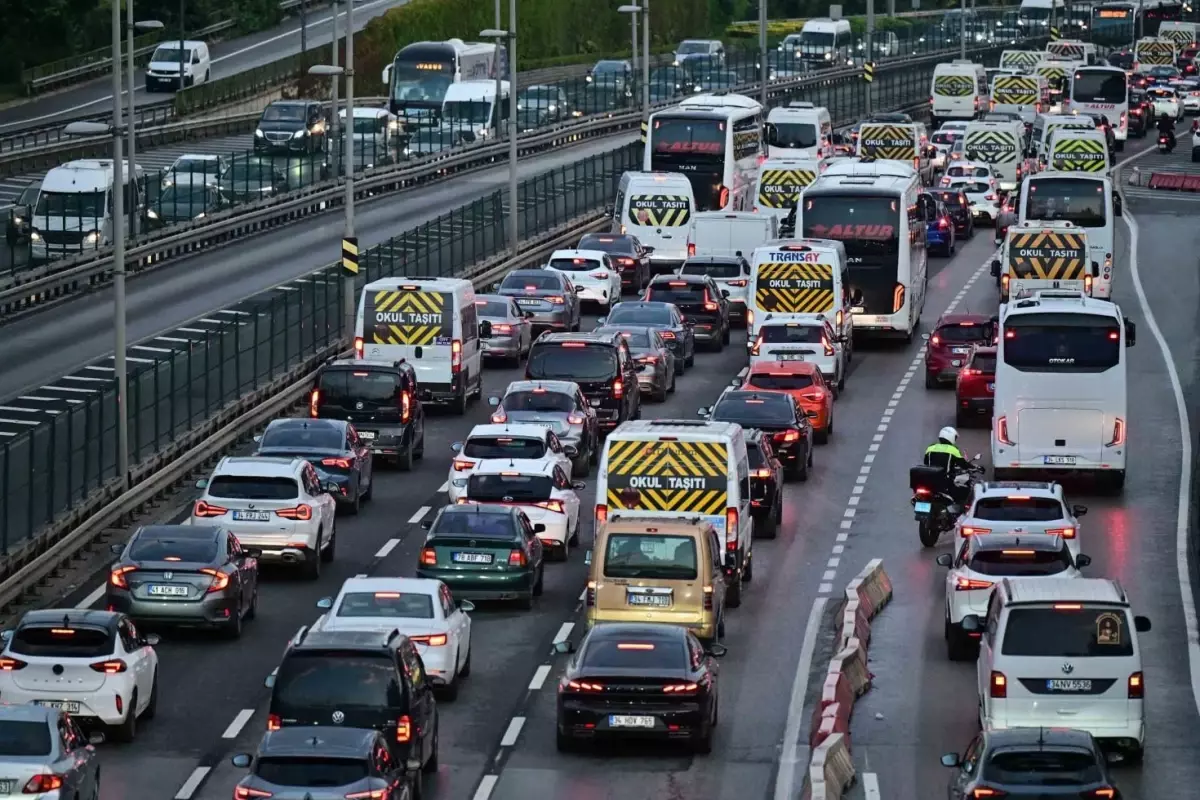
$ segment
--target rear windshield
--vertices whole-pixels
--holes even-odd
[[[989,169],[982,167],[951,166],[945,174],[949,177],[967,177],[990,178],[990,174]]]
[[[546,448],[544,440],[506,436],[482,436],[469,438],[463,449],[463,456],[482,459],[493,458],[520,458],[541,459],[545,454]]]
[[[952,192],[948,191],[935,193],[937,197],[948,206],[961,206],[966,204],[966,199],[957,191]]]
[[[761,328],[759,333],[764,343],[802,343],[817,344],[821,343],[825,332],[823,326],[811,325],[768,325]]]
[[[687,655],[681,643],[658,640],[653,642],[643,640],[623,642],[612,639],[589,642],[582,655],[582,665],[591,669],[679,669],[688,664]]]
[[[217,553],[217,544],[216,537],[211,535],[206,538],[182,538],[160,537],[144,534],[137,537],[128,553],[128,558],[135,561],[163,561],[168,560],[186,562],[207,563],[215,560]]]
[[[647,299],[652,301],[672,303],[680,306],[697,305],[705,302],[705,290],[703,286],[698,284],[690,284],[683,282],[672,282],[680,285],[664,284],[653,284],[649,289]]]
[[[995,354],[976,354],[971,361],[970,367],[981,372],[994,374],[996,370],[997,360]]]
[[[1043,576],[1061,573],[1073,565],[1066,547],[1056,551],[1032,550],[1015,547],[1011,549],[979,551],[972,556],[968,565],[969,569],[984,575],[1001,576]]]
[[[336,617],[399,617],[419,619],[434,619],[433,598],[429,595],[381,591],[379,592],[353,592],[344,594],[336,612]]]
[[[561,258],[557,259],[553,259],[549,262],[549,266],[560,271],[577,272],[585,272],[591,270],[604,268],[604,266],[601,262],[585,258],[574,258],[570,259]]]
[[[624,324],[671,325],[671,313],[669,307],[625,304],[618,304],[607,318],[606,325]]]
[[[1050,498],[1035,498],[1021,499],[1010,497],[979,498],[971,516],[977,519],[991,521],[1026,522],[1050,522],[1064,519],[1065,514],[1061,502]]]
[[[1080,604],[1062,603],[1060,608],[1010,608],[1002,649],[1003,655],[1066,658],[1120,656],[1133,656],[1133,630],[1124,609],[1110,608],[1080,607]]]
[[[319,388],[322,399],[336,403],[347,400],[359,400],[386,401],[394,398],[399,388],[399,377],[393,372],[362,370],[331,370],[323,373],[320,379]]]
[[[982,779],[989,783],[1013,786],[1048,787],[1064,787],[1100,783],[1105,779],[1094,754],[1082,749],[1032,749],[1016,751],[1001,750],[992,754],[983,766]]]
[[[962,133],[944,132],[935,132],[931,138],[931,140],[934,144],[945,145],[949,145],[953,143],[955,139],[961,137]]]
[[[267,428],[260,442],[260,448],[284,447],[305,448],[316,450],[342,450],[345,444],[345,434],[343,430],[328,424],[295,423],[297,424],[272,425]]]
[[[263,757],[257,760],[254,772],[261,780],[280,786],[306,788],[331,787],[345,787],[367,778],[369,774],[367,760],[335,758],[325,758],[308,755],[296,757]]]
[[[106,629],[84,627],[60,628],[39,626],[21,627],[13,635],[8,651],[15,654],[45,657],[76,658],[102,657],[112,654],[114,647],[113,638]]]
[[[622,336],[631,348],[648,348],[652,345],[649,332],[646,330],[631,330],[622,332]]]
[[[766,394],[760,394],[755,397],[740,395],[726,395],[713,410],[713,420],[732,422],[752,428],[762,424],[775,425],[791,424],[796,420],[791,399],[785,396]]]
[[[19,757],[27,757],[47,755],[51,750],[50,728],[46,722],[5,720],[0,722],[0,756]]]
[[[627,239],[608,236],[586,235],[579,240],[578,249],[597,250],[613,253],[632,254],[634,249],[632,241]]]
[[[991,187],[987,184],[980,182],[972,182],[968,183],[955,184],[957,185],[954,187],[965,193],[972,194],[985,194],[991,192]]]
[[[937,329],[935,336],[941,341],[952,343],[971,343],[989,341],[990,327],[978,324],[956,324],[941,327]]]
[[[601,381],[616,377],[618,366],[616,352],[612,346],[587,344],[581,347],[565,347],[557,342],[535,346],[528,362],[527,373],[530,378],[551,380],[560,379],[580,381]]]
[[[557,392],[531,390],[511,392],[504,396],[501,406],[508,411],[557,412],[569,412],[575,410],[575,399],[570,395]]]
[[[666,536],[642,534],[624,534],[614,533],[609,537],[605,555],[604,570],[605,577],[693,580],[697,578],[698,560],[696,543],[693,538],[684,536]]]
[[[403,690],[396,678],[396,669],[389,654],[380,649],[380,655],[366,655],[357,651],[324,651],[308,653],[296,650],[282,661],[276,678],[272,700],[274,709],[283,716],[289,716],[286,709],[330,708],[345,709],[365,709],[375,712],[402,707],[404,702]]]
[[[509,311],[509,302],[487,300],[489,301],[476,300],[476,304],[478,316],[482,317],[503,318],[507,318]]]
[[[728,279],[741,277],[742,271],[740,263],[734,262],[687,262],[682,266],[681,275],[708,275],[718,279]]]
[[[552,491],[552,479],[546,476],[532,475],[475,474],[469,478],[467,496],[474,500],[486,500],[510,502],[536,502],[550,499]]]
[[[554,274],[541,275],[526,273],[518,275],[511,274],[505,278],[500,287],[501,291],[513,291],[561,290],[562,286],[561,278]]]
[[[768,390],[788,390],[805,389],[815,385],[812,375],[783,372],[773,373],[754,372],[749,375],[748,382],[750,386]]]
[[[299,497],[299,490],[297,482],[294,478],[237,476],[217,476],[210,481],[207,491],[208,496],[232,499],[265,500],[289,500]]]
[[[473,537],[511,539],[515,534],[513,519],[508,514],[490,513],[453,512],[441,514],[432,530],[432,535],[465,535]]]

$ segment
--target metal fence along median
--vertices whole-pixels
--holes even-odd
[[[129,349],[130,464],[139,464],[167,451],[189,431],[224,407],[346,339],[342,311],[344,285],[337,266],[331,266],[190,323]],[[0,553],[9,554],[39,530],[115,478],[117,409],[110,357],[10,402],[0,412],[0,488],[4,497],[0,520]],[[471,266],[506,249],[504,199],[499,191],[364,251],[359,283],[389,275],[459,276]],[[527,180],[520,185],[518,212],[522,237],[540,234],[611,201],[620,174],[641,164],[641,145],[636,143]]]

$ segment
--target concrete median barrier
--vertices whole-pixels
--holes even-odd
[[[828,674],[844,674],[855,696],[861,696],[870,688],[872,677],[867,666],[867,653],[865,645],[859,639],[853,638],[831,659],[828,670]]]
[[[848,677],[843,671],[827,673],[820,695],[814,709],[809,740],[810,747],[814,750],[833,733],[849,734],[849,723],[856,695]]]
[[[856,599],[844,601],[841,615],[837,622],[837,649],[840,650],[847,646],[850,639],[858,638],[864,645],[869,645],[870,637],[870,620],[861,603]]]
[[[806,800],[841,800],[849,787],[853,785],[856,775],[848,744],[848,739],[844,734],[834,733],[814,750],[802,796]]]
[[[868,620],[873,619],[892,597],[892,584],[884,569],[882,559],[874,559],[851,581],[846,590],[846,601],[858,600]]]

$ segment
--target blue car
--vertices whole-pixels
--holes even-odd
[[[954,255],[956,244],[955,225],[947,208],[936,196],[923,192],[921,200],[922,209],[926,209],[927,229],[926,241],[928,252],[948,257]]]

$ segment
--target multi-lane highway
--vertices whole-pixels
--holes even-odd
[[[0,110],[0,134],[29,127],[53,124],[58,118],[111,112],[112,99],[110,77],[106,77],[59,92],[42,96]],[[212,64],[211,79],[217,79],[247,71],[300,51],[301,43],[301,27],[299,18],[295,17],[270,30],[215,43],[210,47]],[[329,8],[309,13],[307,24],[307,45],[310,49],[331,44],[334,12]],[[406,4],[408,0],[355,0],[354,13],[355,30],[360,30],[373,18],[394,7]],[[144,81],[139,72],[135,93],[137,104],[158,101],[168,96],[145,92]],[[345,34],[345,10],[338,14],[339,33]]]

